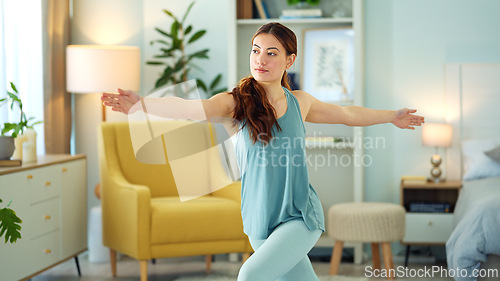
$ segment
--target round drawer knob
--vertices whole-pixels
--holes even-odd
[[[27,175],[27,179],[32,179],[34,177],[31,175]]]
[[[431,222],[430,220],[428,223],[429,226],[432,226],[433,224],[432,220]]]
[[[50,220],[51,218],[51,216],[50,215],[46,215],[45,218],[46,220]]]
[[[62,168],[62,172],[67,172],[67,168]]]
[[[45,186],[50,186],[51,184],[51,182],[47,182],[46,181]]]
[[[45,249],[45,253],[48,254],[52,253],[51,252],[51,250],[49,249]]]

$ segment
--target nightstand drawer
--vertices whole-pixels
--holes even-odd
[[[403,240],[404,243],[445,243],[449,237],[453,229],[453,214],[444,214],[422,213],[406,213],[406,223],[405,236]]]

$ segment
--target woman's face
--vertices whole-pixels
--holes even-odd
[[[285,70],[289,68],[293,63],[295,57],[294,53],[288,57],[286,51],[279,41],[271,34],[262,33],[255,37],[252,44],[252,49],[250,57],[250,66],[252,75],[258,82],[272,82],[276,81],[280,82]]]

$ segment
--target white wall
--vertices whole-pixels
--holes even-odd
[[[365,103],[366,107],[394,109],[405,107],[417,108],[428,122],[444,122],[445,109],[444,90],[444,65],[448,62],[471,62],[500,61],[500,37],[497,30],[500,25],[498,14],[500,10],[500,1],[492,0],[471,1],[467,0],[443,0],[439,1],[427,0],[378,0],[365,2],[365,78]],[[411,131],[403,131],[395,129],[390,125],[381,125],[367,128],[366,136],[374,137],[383,136],[387,138],[387,149],[367,150],[374,160],[374,166],[366,169],[366,185],[365,198],[369,201],[399,201],[399,180],[402,175],[428,175],[431,166],[429,160],[434,148],[421,146],[421,130]]]

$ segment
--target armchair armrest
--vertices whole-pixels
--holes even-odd
[[[151,196],[149,188],[143,185],[132,184],[126,180],[119,170],[109,171],[105,175],[101,175],[102,195],[103,221],[103,244],[113,249],[138,259],[147,259],[151,258],[150,247],[150,215],[151,211],[150,202]]]

